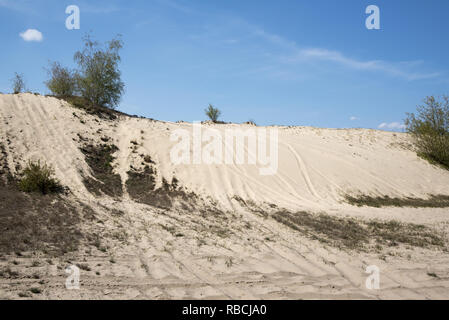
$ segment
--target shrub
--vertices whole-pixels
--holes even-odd
[[[429,96],[424,101],[424,105],[417,107],[417,115],[412,113],[407,115],[405,122],[407,130],[413,136],[419,155],[433,163],[439,164],[449,169],[449,97],[444,96],[441,101],[436,100],[433,96]]]
[[[31,292],[35,294],[39,294],[42,293],[42,289],[36,287],[32,287],[30,290]]]
[[[62,187],[57,179],[53,178],[54,171],[51,167],[46,164],[41,165],[40,160],[36,162],[29,161],[27,166],[24,170],[22,174],[22,178],[19,183],[19,187],[21,191],[28,192],[39,192],[43,194],[56,193],[62,191]]]
[[[214,122],[217,122],[218,119],[221,114],[221,111],[217,108],[213,107],[213,105],[209,104],[208,108],[205,109],[205,113],[209,118],[211,120]]]
[[[77,87],[82,97],[86,99],[95,105],[114,109],[118,104],[124,91],[124,84],[121,80],[121,74],[118,68],[118,64],[121,60],[119,52],[124,43],[118,38],[109,41],[104,48],[97,41],[92,41],[88,34],[84,39],[85,45],[84,49],[75,53],[74,58],[79,67],[76,76]]]
[[[53,95],[60,97],[64,97],[71,96],[75,93],[76,89],[76,83],[73,70],[72,71],[67,68],[63,67],[57,62],[52,62],[49,69],[47,71],[50,79],[45,82],[46,85]]]
[[[13,88],[13,93],[16,94],[23,92],[26,90],[25,87],[25,83],[24,79],[23,74],[21,74],[15,73],[15,74],[14,78],[11,79]]]

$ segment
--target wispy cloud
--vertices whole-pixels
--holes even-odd
[[[108,14],[112,13],[117,12],[124,9],[110,3],[98,3],[92,4],[92,2],[84,2],[79,5],[81,13],[82,12],[93,14]]]
[[[377,59],[363,59],[359,57],[354,57],[347,53],[323,47],[306,47],[278,34],[272,33],[258,26],[241,19],[233,17],[218,17],[218,23],[205,25],[203,32],[190,35],[189,39],[206,43],[225,44],[239,44],[239,49],[246,45],[249,53],[254,48],[263,62],[263,67],[250,67],[249,72],[265,71],[269,68],[276,70],[276,77],[281,74],[285,78],[295,78],[299,75],[301,79],[317,76],[312,70],[317,67],[317,62],[321,65],[326,65],[326,71],[338,70],[337,67],[362,73],[376,73],[387,76],[399,78],[408,81],[442,78],[446,72],[427,71],[425,62],[421,60],[405,61],[388,61]],[[301,66],[301,73],[295,70],[294,66]],[[245,74],[249,70],[240,70]],[[157,0],[164,2],[173,0]]]
[[[26,31],[19,34],[21,38],[25,41],[30,42],[34,41],[35,42],[40,42],[43,40],[43,36],[41,32],[35,29],[27,29]]]
[[[286,63],[300,63],[318,61],[325,61],[343,66],[353,70],[364,71],[376,71],[393,76],[400,77],[410,81],[417,80],[435,78],[441,76],[441,72],[424,72],[414,71],[413,69],[423,64],[423,61],[412,61],[390,62],[379,60],[364,60],[350,57],[341,52],[334,50],[330,50],[326,48],[307,48],[301,47],[293,41],[291,41],[279,35],[267,32],[258,27],[250,26],[252,33],[275,45],[281,46],[285,49],[289,49],[291,51],[280,59]]]
[[[359,118],[355,116],[351,116],[350,119],[351,121],[355,121],[360,119]]]
[[[173,9],[186,13],[193,13],[194,11],[192,8],[179,2],[172,0],[158,0],[158,2]]]
[[[222,41],[224,42],[222,43],[229,44],[235,44],[239,43],[239,40],[237,39],[227,39]]]
[[[270,33],[258,27],[253,26],[249,26],[249,27],[254,35],[258,36],[265,39],[274,44],[277,44],[281,46],[293,49],[298,49],[297,45],[294,41],[290,41],[276,34]]]
[[[10,1],[4,0],[0,0],[0,7],[2,7],[10,9],[14,9],[15,4],[13,4],[15,3]]]
[[[36,12],[33,8],[31,2],[26,0],[0,0],[0,7],[11,10],[23,13],[32,14],[36,14]]]
[[[405,129],[405,125],[398,122],[390,122],[392,123],[383,122],[377,127],[380,129],[397,130],[401,130]]]
[[[416,62],[405,62],[393,63],[380,60],[371,60],[365,61],[348,57],[341,52],[318,48],[311,48],[307,49],[298,49],[295,55],[287,59],[292,62],[303,61],[317,60],[333,62],[347,67],[351,69],[365,71],[380,71],[387,74],[404,78],[411,81],[416,80],[434,78],[440,76],[440,73],[436,72],[428,73],[414,72],[406,69],[409,69],[417,64]]]

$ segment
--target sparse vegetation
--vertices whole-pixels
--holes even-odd
[[[11,79],[13,91],[14,94],[22,93],[22,92],[26,91],[26,88],[23,74],[15,73],[15,74],[14,78]]]
[[[101,119],[113,120],[117,119],[117,114],[121,114],[119,111],[113,110],[109,108],[95,105],[85,98],[78,96],[66,96],[62,97],[59,97],[73,106],[73,107],[84,110],[88,114],[97,116]]]
[[[410,223],[403,223],[396,221],[377,221],[373,220],[366,223],[369,230],[369,233],[372,239],[376,239],[377,243],[382,243],[391,246],[395,246],[400,243],[418,247],[427,247],[432,246],[443,247],[445,244],[444,238],[439,234],[433,230],[423,225]]]
[[[0,269],[0,277],[5,278],[12,278],[14,279],[19,277],[19,273],[18,272],[13,270],[9,267],[5,267],[7,268]]]
[[[149,163],[154,164],[154,162],[151,157],[152,156],[146,155],[143,157],[143,159],[145,163]]]
[[[439,247],[444,247],[445,243],[444,238],[433,230],[423,225],[407,223],[401,223],[397,221],[360,221],[350,218],[343,218],[332,216],[325,214],[313,214],[305,212],[296,212],[280,211],[271,215],[275,220],[314,239],[342,248],[355,249],[361,250],[368,249],[372,241],[377,245],[397,246],[399,244],[405,244],[413,246],[422,247],[434,246]]]
[[[31,293],[27,292],[20,292],[19,291],[18,296],[22,298],[27,298],[32,297]]]
[[[19,182],[19,187],[21,191],[28,192],[39,192],[43,194],[54,193],[61,192],[63,189],[60,183],[57,179],[53,177],[54,173],[53,169],[45,163],[42,166],[39,159],[37,162],[29,161],[27,166],[22,173],[22,177]]]
[[[216,122],[217,122],[220,115],[221,115],[221,111],[217,108],[216,109],[213,105],[209,104],[208,108],[205,109],[205,113],[206,115],[211,121]]]
[[[31,289],[30,287],[30,291],[34,294],[38,294],[42,293],[42,289],[36,287],[32,287]]]
[[[449,170],[449,96],[444,96],[440,102],[431,95],[424,100],[424,105],[418,106],[416,115],[412,113],[407,115],[405,122],[407,131],[413,136],[417,149],[419,155],[434,164],[438,164]]]
[[[393,198],[386,195],[384,196],[374,196],[364,195],[354,196],[346,195],[345,198],[348,203],[359,206],[382,207],[390,206],[397,207],[404,207],[427,208],[442,208],[449,207],[449,195],[431,195],[428,199],[414,198],[406,197],[408,198]]]
[[[74,72],[65,67],[63,67],[57,62],[50,63],[50,67],[47,71],[50,78],[45,83],[48,88],[52,93],[54,95],[58,97],[64,97],[73,96],[76,91],[76,81],[75,77]]]
[[[86,263],[81,263],[77,264],[78,268],[85,271],[91,271],[91,270],[90,266]]]
[[[33,250],[38,250],[53,255],[58,255],[76,250],[83,235],[80,231],[79,224],[81,220],[80,216],[79,209],[72,204],[67,200],[55,195],[50,194],[44,197],[36,193],[26,194],[19,192],[15,185],[3,186],[0,185],[0,253],[6,253],[15,252],[18,257],[22,256],[21,252]]]
[[[26,256],[21,252],[39,251],[52,255],[60,255],[77,249],[83,235],[88,233],[81,234],[79,226],[80,220],[79,208],[67,199],[56,194],[49,194],[43,197],[40,193],[33,192],[28,194],[20,191],[18,181],[12,176],[6,163],[3,165],[4,156],[0,151],[0,169],[5,164],[4,170],[0,170],[0,255],[13,253],[21,259]],[[13,264],[18,264],[23,260],[14,260]],[[32,265],[37,266],[37,260],[33,260]],[[8,275],[14,276],[14,273]]]

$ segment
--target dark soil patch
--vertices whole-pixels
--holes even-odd
[[[1,141],[0,142],[0,185],[3,184],[8,184],[6,183],[11,182],[14,180],[7,163],[7,153],[5,148]]]
[[[93,220],[96,213],[87,205],[80,202],[74,203],[65,196],[58,194],[43,195],[38,193],[26,193],[19,190],[17,181],[11,174],[6,161],[6,151],[0,143],[0,185],[0,254],[19,253],[25,251],[41,251],[50,255],[59,256],[65,253],[77,250],[81,242],[89,238],[89,233],[83,234],[80,230],[81,224],[84,219]]]
[[[104,120],[113,120],[117,119],[118,115],[122,114],[121,112],[108,108],[94,105],[84,98],[76,96],[67,96],[61,97],[51,96],[58,99],[66,101],[74,107],[86,111],[88,114],[96,116]]]
[[[79,230],[79,226],[81,219],[78,209],[74,206],[66,199],[60,196],[54,195],[27,194],[19,191],[15,183],[11,184],[2,184],[0,186],[0,252],[5,253],[39,250],[49,253],[60,254],[76,250],[83,236]]]
[[[53,97],[62,100],[66,101],[74,107],[78,109],[84,110],[88,114],[96,116],[101,119],[106,120],[115,120],[120,116],[124,116],[136,118],[144,118],[150,120],[154,120],[150,118],[141,117],[136,115],[130,115],[120,111],[113,109],[96,105],[93,104],[86,99],[82,97],[76,96],[69,96],[59,97],[51,95],[45,95],[48,97]]]
[[[381,207],[391,206],[396,207],[403,207],[426,208],[444,208],[449,207],[449,195],[431,195],[428,199],[414,198],[392,198],[388,196],[381,196],[375,197],[366,195],[362,195],[355,197],[347,195],[346,194],[345,199],[349,204],[354,205],[360,206]]]
[[[132,167],[128,172],[128,179],[126,182],[126,187],[130,196],[134,201],[162,208],[171,208],[176,200],[180,201],[185,209],[191,209],[193,203],[196,201],[197,197],[194,193],[186,191],[178,186],[178,180],[174,177],[171,183],[169,183],[164,179],[161,187],[156,189],[155,186],[155,181],[156,171],[152,166],[146,165],[142,170],[138,170]]]
[[[115,158],[111,155],[119,149],[115,145],[101,144],[97,146],[90,144],[81,148],[81,150],[85,156],[86,160],[92,171],[94,178],[90,177],[85,177],[83,182],[88,191],[98,196],[105,194],[112,197],[121,197],[123,193],[121,179],[120,175],[113,173],[113,169],[111,163]]]

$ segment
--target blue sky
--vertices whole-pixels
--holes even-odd
[[[406,112],[413,112],[425,96],[449,94],[449,63],[447,58],[449,50],[449,1],[445,0],[369,0],[316,0],[312,1],[258,0],[135,0],[122,1],[0,0],[0,35],[2,39],[0,54],[0,92],[11,92],[10,80],[16,71],[24,74],[29,90],[48,93],[44,83],[47,74],[44,69],[50,59],[74,68],[73,53],[82,46],[81,37],[90,30],[97,40],[106,41],[121,33],[124,41],[121,69],[126,91],[119,108],[125,112],[163,120],[205,120],[204,109],[210,102],[222,110],[222,120],[236,122],[255,120],[257,124],[308,125],[323,127],[363,127],[399,130]],[[381,30],[368,30],[365,26],[365,8],[372,3],[380,8]],[[81,30],[67,30],[65,8],[73,4],[79,6],[81,13]],[[43,35],[42,41],[25,41],[19,34],[28,29],[38,29]]]

